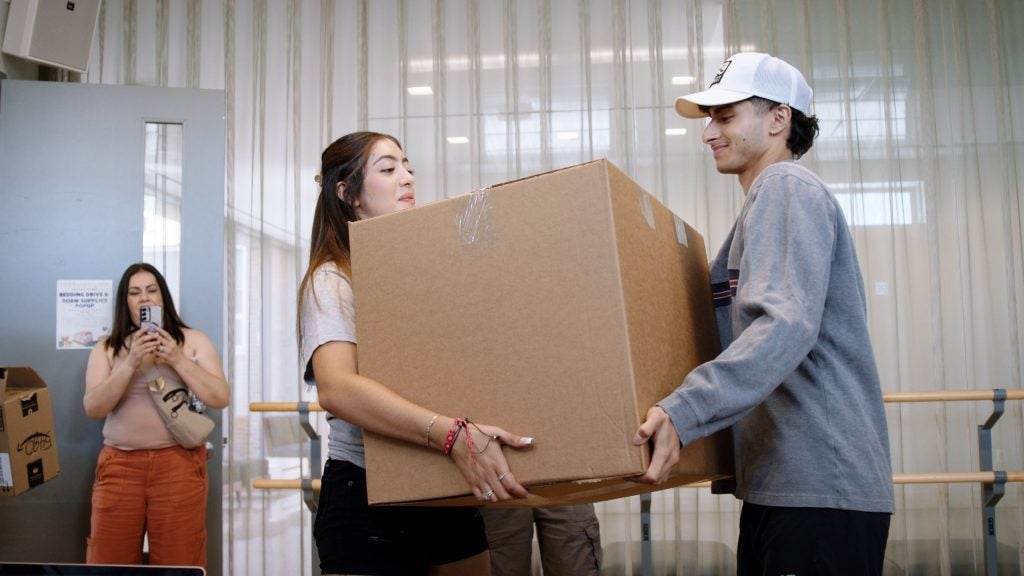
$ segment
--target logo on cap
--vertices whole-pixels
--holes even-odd
[[[721,82],[724,74],[731,64],[733,60],[729,59],[723,63],[713,81],[708,86],[709,89],[715,85]]]

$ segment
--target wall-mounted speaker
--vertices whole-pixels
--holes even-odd
[[[6,29],[2,49],[4,53],[24,58],[44,64],[83,73],[87,71],[97,24],[101,0],[11,0]]]

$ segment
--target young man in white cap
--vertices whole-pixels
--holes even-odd
[[[677,390],[650,409],[633,442],[652,442],[652,462],[640,480],[654,484],[665,480],[683,445],[732,425],[736,466],[735,478],[716,492],[730,492],[743,501],[737,556],[738,575],[880,575],[894,505],[887,428],[878,375],[867,330],[865,293],[852,238],[839,203],[817,175],[794,162],[810,148],[819,128],[810,110],[812,91],[797,68],[764,53],[738,53],[726,61],[707,90],[676,99],[676,112],[688,118],[710,117],[703,134],[720,172],[737,175],[746,199],[733,228],[710,268],[722,354],[692,372]]]

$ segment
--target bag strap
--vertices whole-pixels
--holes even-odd
[[[162,397],[162,400],[165,404],[175,396],[184,395],[184,399],[180,400],[170,408],[171,415],[176,418],[179,410],[183,407],[187,410],[189,409],[188,405],[189,405],[191,393],[187,387],[183,387],[181,388],[175,388],[165,393]]]

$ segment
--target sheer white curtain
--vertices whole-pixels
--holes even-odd
[[[825,177],[843,203],[860,251],[875,350],[885,391],[1021,387],[1024,246],[1021,241],[1024,116],[1022,112],[1024,2],[1015,0],[190,0],[105,0],[87,82],[223,88],[227,101],[226,229],[228,337],[223,354],[236,393],[224,421],[230,425],[225,461],[225,572],[237,574],[310,573],[310,520],[298,493],[253,491],[248,482],[257,476],[297,477],[306,448],[292,416],[275,417],[249,413],[248,402],[315,398],[301,383],[294,342],[295,283],[305,264],[319,153],[328,142],[354,129],[390,131],[403,141],[416,170],[422,203],[591,158],[608,157],[704,235],[711,252],[722,242],[743,198],[734,178],[717,174],[700,141],[701,122],[682,120],[671,111],[674,96],[707,85],[725,56],[739,50],[771,51],[801,67],[813,87],[822,134],[804,162]],[[951,574],[982,571],[980,488],[975,485],[899,486],[888,555],[893,573]],[[715,573],[731,565],[738,504],[698,488],[656,493],[653,532],[659,573]],[[901,472],[966,471],[978,469],[977,428],[992,410],[987,403],[888,405],[894,467]],[[598,504],[608,574],[632,574],[639,559],[639,503],[633,499]],[[1011,484],[997,510],[1001,563],[1018,568],[1024,564],[1024,514],[1019,486]],[[1024,470],[1024,421],[1019,403],[1011,403],[995,430],[996,468]]]

